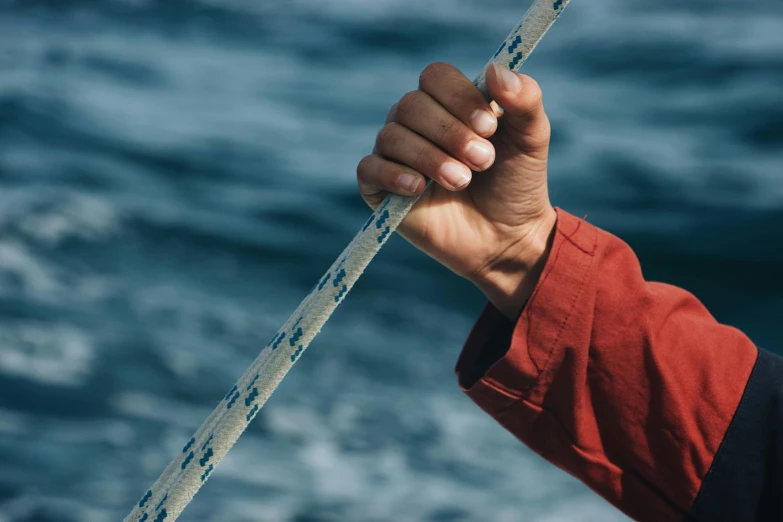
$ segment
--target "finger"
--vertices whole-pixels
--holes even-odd
[[[477,171],[483,171],[491,166],[495,158],[494,148],[490,142],[482,138],[447,110],[427,93],[419,90],[407,93],[400,101],[397,108],[395,121],[403,125],[437,145],[452,156]]]
[[[503,110],[503,124],[508,130],[508,136],[514,145],[529,153],[546,153],[550,136],[550,128],[549,121],[543,107],[542,92],[536,81],[528,76],[519,74],[499,65],[493,64],[487,69],[487,87],[492,97]]]
[[[453,158],[435,145],[406,127],[396,122],[392,122],[384,127],[378,135],[376,142],[376,148],[379,154],[385,158],[402,164],[432,179],[449,190],[459,190],[468,185],[471,179],[471,171],[467,166]]]
[[[494,115],[498,118],[502,117],[503,111],[501,107],[493,100],[490,104],[490,106],[492,110]]]
[[[357,178],[360,192],[367,203],[374,209],[382,202],[388,192],[410,197],[420,192],[425,187],[425,179],[421,174],[404,165],[399,164],[371,154],[362,159],[357,168]]]
[[[399,103],[394,103],[391,107],[388,112],[385,121],[385,125],[390,123],[395,120]],[[372,154],[378,154],[377,147],[377,142],[376,145],[373,147]]]
[[[387,124],[395,120],[396,115],[399,104],[400,103],[397,103],[393,104],[388,112],[385,120],[385,124]]]
[[[392,122],[397,116],[397,107],[399,104],[399,102],[391,106],[390,111],[386,113],[386,120],[383,125],[387,125]],[[378,148],[377,143],[372,149],[372,154],[378,154]]]
[[[480,136],[486,138],[492,136],[497,129],[498,122],[495,113],[476,86],[455,67],[447,63],[436,62],[425,68],[420,77],[419,84],[419,89],[427,93],[440,103],[445,109],[456,117]]]

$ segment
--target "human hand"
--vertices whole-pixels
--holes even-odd
[[[376,208],[389,192],[409,196],[423,192],[426,177],[435,181],[422,195],[398,229],[399,233],[418,248],[479,287],[498,309],[511,319],[515,319],[532,292],[546,261],[557,216],[549,200],[547,186],[547,162],[551,126],[543,108],[541,90],[533,79],[494,65],[487,70],[487,86],[494,103],[488,103],[472,82],[452,65],[434,62],[420,76],[419,89],[408,93],[391,108],[372,154],[362,159],[357,169],[360,193],[371,208]]]

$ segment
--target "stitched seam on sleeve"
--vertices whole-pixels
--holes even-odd
[[[590,256],[589,262],[585,268],[579,287],[573,294],[567,313],[560,326],[554,339],[549,348],[545,362],[539,370],[538,376],[531,384],[526,387],[528,391],[538,384],[540,376],[549,368],[555,348],[556,348],[569,320],[572,315],[576,304],[585,287],[589,275],[593,266],[595,258],[595,245],[597,241],[597,236],[593,242],[593,253],[589,253],[576,245],[579,250]],[[527,343],[528,347],[532,346],[531,338],[532,334],[530,327],[528,327],[527,336]],[[569,239],[569,243],[574,244],[568,236],[564,236]],[[527,318],[529,325],[529,314]]]
[[[487,377],[483,379],[484,384],[491,388],[496,392],[504,395],[508,397],[517,400],[523,399],[522,398],[521,394],[515,390],[507,387],[501,382],[491,377]]]
[[[540,280],[529,300],[529,305],[524,312],[525,314],[523,320],[525,320],[528,326],[527,329],[526,343],[529,353],[531,345],[530,339],[531,333],[529,325],[530,321],[531,311],[535,305],[535,300],[538,294],[539,294],[557,265],[564,247],[566,243],[560,243],[554,257],[545,273],[542,275]],[[542,370],[531,356],[531,359],[536,367],[538,374],[536,380],[540,377]],[[522,389],[523,392],[528,390],[532,387],[532,383]],[[556,231],[565,238],[569,238],[559,229]]]

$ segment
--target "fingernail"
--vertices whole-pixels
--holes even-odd
[[[445,162],[440,168],[440,173],[446,182],[456,189],[462,188],[470,182],[471,177],[468,169],[462,165],[452,162]]]
[[[471,114],[471,124],[475,132],[485,137],[491,135],[495,130],[497,121],[495,117],[486,111],[478,109]]]
[[[411,193],[415,193],[419,185],[421,178],[413,174],[407,173],[402,173],[397,177],[396,183],[399,187],[406,191]]]
[[[494,64],[493,64],[500,87],[507,92],[516,93],[521,89],[521,83],[516,73],[504,67]]]
[[[472,141],[468,143],[465,151],[466,157],[473,165],[482,169],[488,168],[493,159],[492,151],[483,143],[476,141]]]

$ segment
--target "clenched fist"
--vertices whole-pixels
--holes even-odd
[[[427,178],[434,180],[397,230],[414,245],[458,274],[474,282],[505,315],[514,320],[532,292],[545,263],[557,215],[549,201],[547,186],[547,161],[551,127],[543,107],[541,90],[533,79],[493,64],[487,71],[487,84],[493,103],[488,103],[472,82],[453,66],[443,63],[433,63],[420,76],[419,89],[408,93],[390,109],[385,126],[380,131],[372,154],[362,159],[357,168],[360,193],[370,206],[375,209],[389,192],[410,196],[422,192]]]

